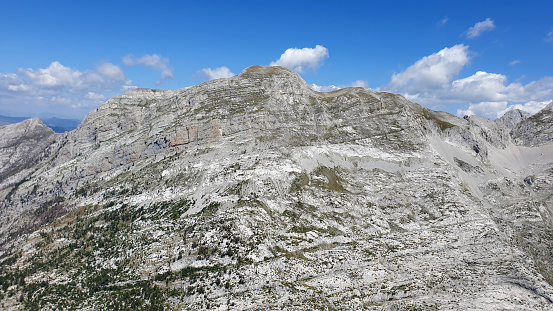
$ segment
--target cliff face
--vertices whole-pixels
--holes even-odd
[[[553,101],[549,105],[536,114],[517,124],[512,130],[512,135],[515,143],[526,146],[533,146],[553,143],[553,127],[550,125],[553,124]]]
[[[514,109],[507,112],[501,117],[495,120],[496,123],[500,123],[506,127],[506,128],[510,129],[514,128],[517,124],[525,120],[532,115],[528,113],[518,109]]]
[[[529,117],[515,125],[473,117],[465,119],[423,108],[398,95],[351,88],[328,93],[315,93],[297,74],[284,68],[253,66],[233,78],[212,81],[178,91],[135,90],[111,99],[89,114],[75,131],[47,136],[31,153],[41,152],[21,174],[7,173],[0,215],[2,286],[3,303],[36,308],[72,307],[79,309],[107,308],[112,305],[213,309],[329,309],[333,308],[366,309],[548,309],[553,298],[552,241],[553,147],[547,125],[536,127]],[[536,132],[541,144],[532,146],[519,139],[522,126],[525,133]]]

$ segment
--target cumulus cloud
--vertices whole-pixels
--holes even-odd
[[[37,92],[60,90],[65,90],[73,92],[78,92],[79,90],[95,88],[98,89],[109,89],[115,84],[120,84],[126,82],[126,76],[119,66],[109,63],[103,63],[97,67],[96,71],[90,70],[83,72],[65,66],[57,61],[53,61],[47,68],[31,69],[32,68],[25,69],[21,68],[17,70],[17,73],[10,76],[11,81],[8,88],[14,91],[26,91],[33,90]]]
[[[413,89],[436,89],[441,88],[449,82],[453,77],[457,76],[461,69],[469,62],[468,46],[461,44],[449,48],[445,48],[438,52],[424,57],[412,65],[402,72],[393,74],[391,81],[388,87],[392,89],[398,89],[406,87]]]
[[[128,66],[141,65],[146,67],[151,68],[161,73],[161,79],[155,83],[158,84],[165,80],[175,79],[174,74],[174,70],[169,63],[169,59],[157,54],[153,54],[151,55],[145,55],[142,57],[138,58],[132,55],[128,55],[122,58],[123,63]]]
[[[29,69],[20,68],[14,73],[0,73],[0,96],[4,98],[1,109],[5,111],[15,111],[22,110],[25,115],[40,108],[51,112],[57,109],[61,111],[63,106],[76,108],[97,106],[106,99],[104,93],[117,91],[129,88],[134,88],[133,82],[127,79],[124,72],[119,66],[106,62],[100,63],[94,70],[80,71],[63,65],[58,61],[54,61],[47,68]],[[61,113],[68,113],[66,110]]]
[[[503,111],[498,114],[498,117],[502,116],[504,113],[510,110],[517,109],[525,111],[531,114],[534,114],[538,112],[544,108],[550,103],[553,101],[553,99],[548,99],[550,100],[542,101],[531,101],[526,103],[520,104],[514,104],[509,106]]]
[[[278,60],[270,63],[270,66],[282,66],[293,70],[299,73],[302,73],[308,70],[315,71],[323,64],[324,59],[329,57],[328,49],[321,45],[316,45],[316,48],[305,48],[301,49],[295,48],[289,48],[282,54]]]
[[[489,18],[485,18],[487,19],[481,22],[477,22],[474,26],[469,28],[466,32],[466,36],[470,39],[475,38],[479,36],[484,32],[494,29],[495,27],[494,21]]]
[[[311,88],[316,91],[319,92],[329,92],[349,87],[362,87],[367,89],[368,87],[368,82],[365,80],[357,80],[348,85],[338,85],[320,86],[316,84],[311,84]]]
[[[463,106],[457,111],[457,115],[472,114],[494,118],[515,107],[530,112],[534,110],[538,103],[549,102],[553,95],[553,77],[547,77],[524,84],[519,81],[509,82],[508,77],[502,74],[479,71],[467,77],[458,78],[459,73],[468,62],[470,53],[468,46],[458,45],[443,49],[437,53],[424,57],[402,72],[394,74],[386,90],[403,94],[409,100],[431,107],[443,107],[447,105]]]
[[[497,118],[503,115],[507,108],[508,102],[504,101],[505,102],[483,102],[475,104],[471,104],[466,108],[457,110],[457,115],[461,116],[468,115],[468,116],[475,115],[488,118],[493,119]]]
[[[483,102],[474,104],[470,104],[467,108],[457,110],[457,115],[461,116],[468,115],[476,115],[487,118],[491,119],[495,119],[503,116],[506,112],[511,110],[518,109],[529,113],[534,114],[538,112],[547,106],[552,100],[547,100],[545,101],[531,101],[526,103],[516,104],[510,104],[506,101],[500,102]]]
[[[18,76],[27,80],[27,86],[33,85],[38,88],[51,88],[64,87],[77,88],[85,82],[100,82],[101,78],[97,73],[91,72],[84,74],[79,71],[64,66],[57,61],[51,63],[49,67],[37,69],[35,70],[30,68],[26,69],[20,68],[17,72]]]
[[[204,68],[198,71],[195,76],[202,78],[206,80],[211,80],[223,78],[229,78],[235,75],[235,74],[230,71],[230,69],[225,66],[224,66],[213,69],[209,68]]]
[[[127,79],[126,78],[125,74],[120,66],[112,64],[113,63],[104,62],[99,65],[98,65],[96,69],[98,73],[109,79],[116,81],[124,81]]]

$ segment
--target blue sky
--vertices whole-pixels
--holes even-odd
[[[21,1],[2,1],[0,13],[0,114],[14,116],[52,116],[81,118],[108,98],[136,87],[163,89],[179,89],[214,78],[231,76],[252,65],[283,65],[295,70],[316,90],[326,91],[345,86],[362,86],[374,90],[398,93],[426,107],[459,115],[474,114],[494,118],[513,108],[536,112],[553,98],[553,1],[332,1],[163,1]]]

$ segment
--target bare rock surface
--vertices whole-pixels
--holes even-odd
[[[325,93],[314,92],[296,73],[285,68],[253,66],[233,78],[221,79],[174,91],[139,89],[114,97],[89,114],[75,131],[49,136],[46,145],[28,149],[30,153],[41,151],[19,182],[0,191],[0,297],[5,308],[94,310],[121,307],[132,309],[241,310],[365,309],[370,310],[553,310],[553,148],[548,109],[518,123],[511,133],[509,122],[470,117],[465,119],[419,106],[398,95],[351,88]],[[536,133],[536,143],[519,133]]]
[[[495,120],[496,123],[498,123],[502,124],[509,129],[513,128],[518,124],[526,119],[532,115],[524,111],[518,109],[514,109],[509,111],[508,111],[501,117]]]
[[[545,144],[551,144],[553,141],[553,127],[550,125],[553,124],[553,101],[546,106],[546,107],[536,114],[517,124],[512,130],[512,135],[515,143],[526,146],[535,146]]]
[[[0,188],[4,188],[11,183],[19,181],[16,176],[35,165],[41,157],[44,149],[52,143],[54,132],[48,127],[38,118],[34,118],[15,124],[7,125],[0,127]]]

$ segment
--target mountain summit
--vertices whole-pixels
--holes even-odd
[[[17,124],[0,128],[0,159],[9,164],[0,168],[1,203],[0,208],[0,294],[4,308],[51,309],[161,309],[228,310],[367,309],[371,310],[432,309],[538,310],[551,308],[553,299],[553,143],[548,109],[521,121],[495,122],[477,117],[460,118],[421,107],[398,95],[350,87],[325,94],[313,91],[295,72],[281,67],[252,66],[233,78],[219,79],[175,91],[137,89],[111,99],[89,114],[75,130],[61,134],[37,130],[41,125]]]

